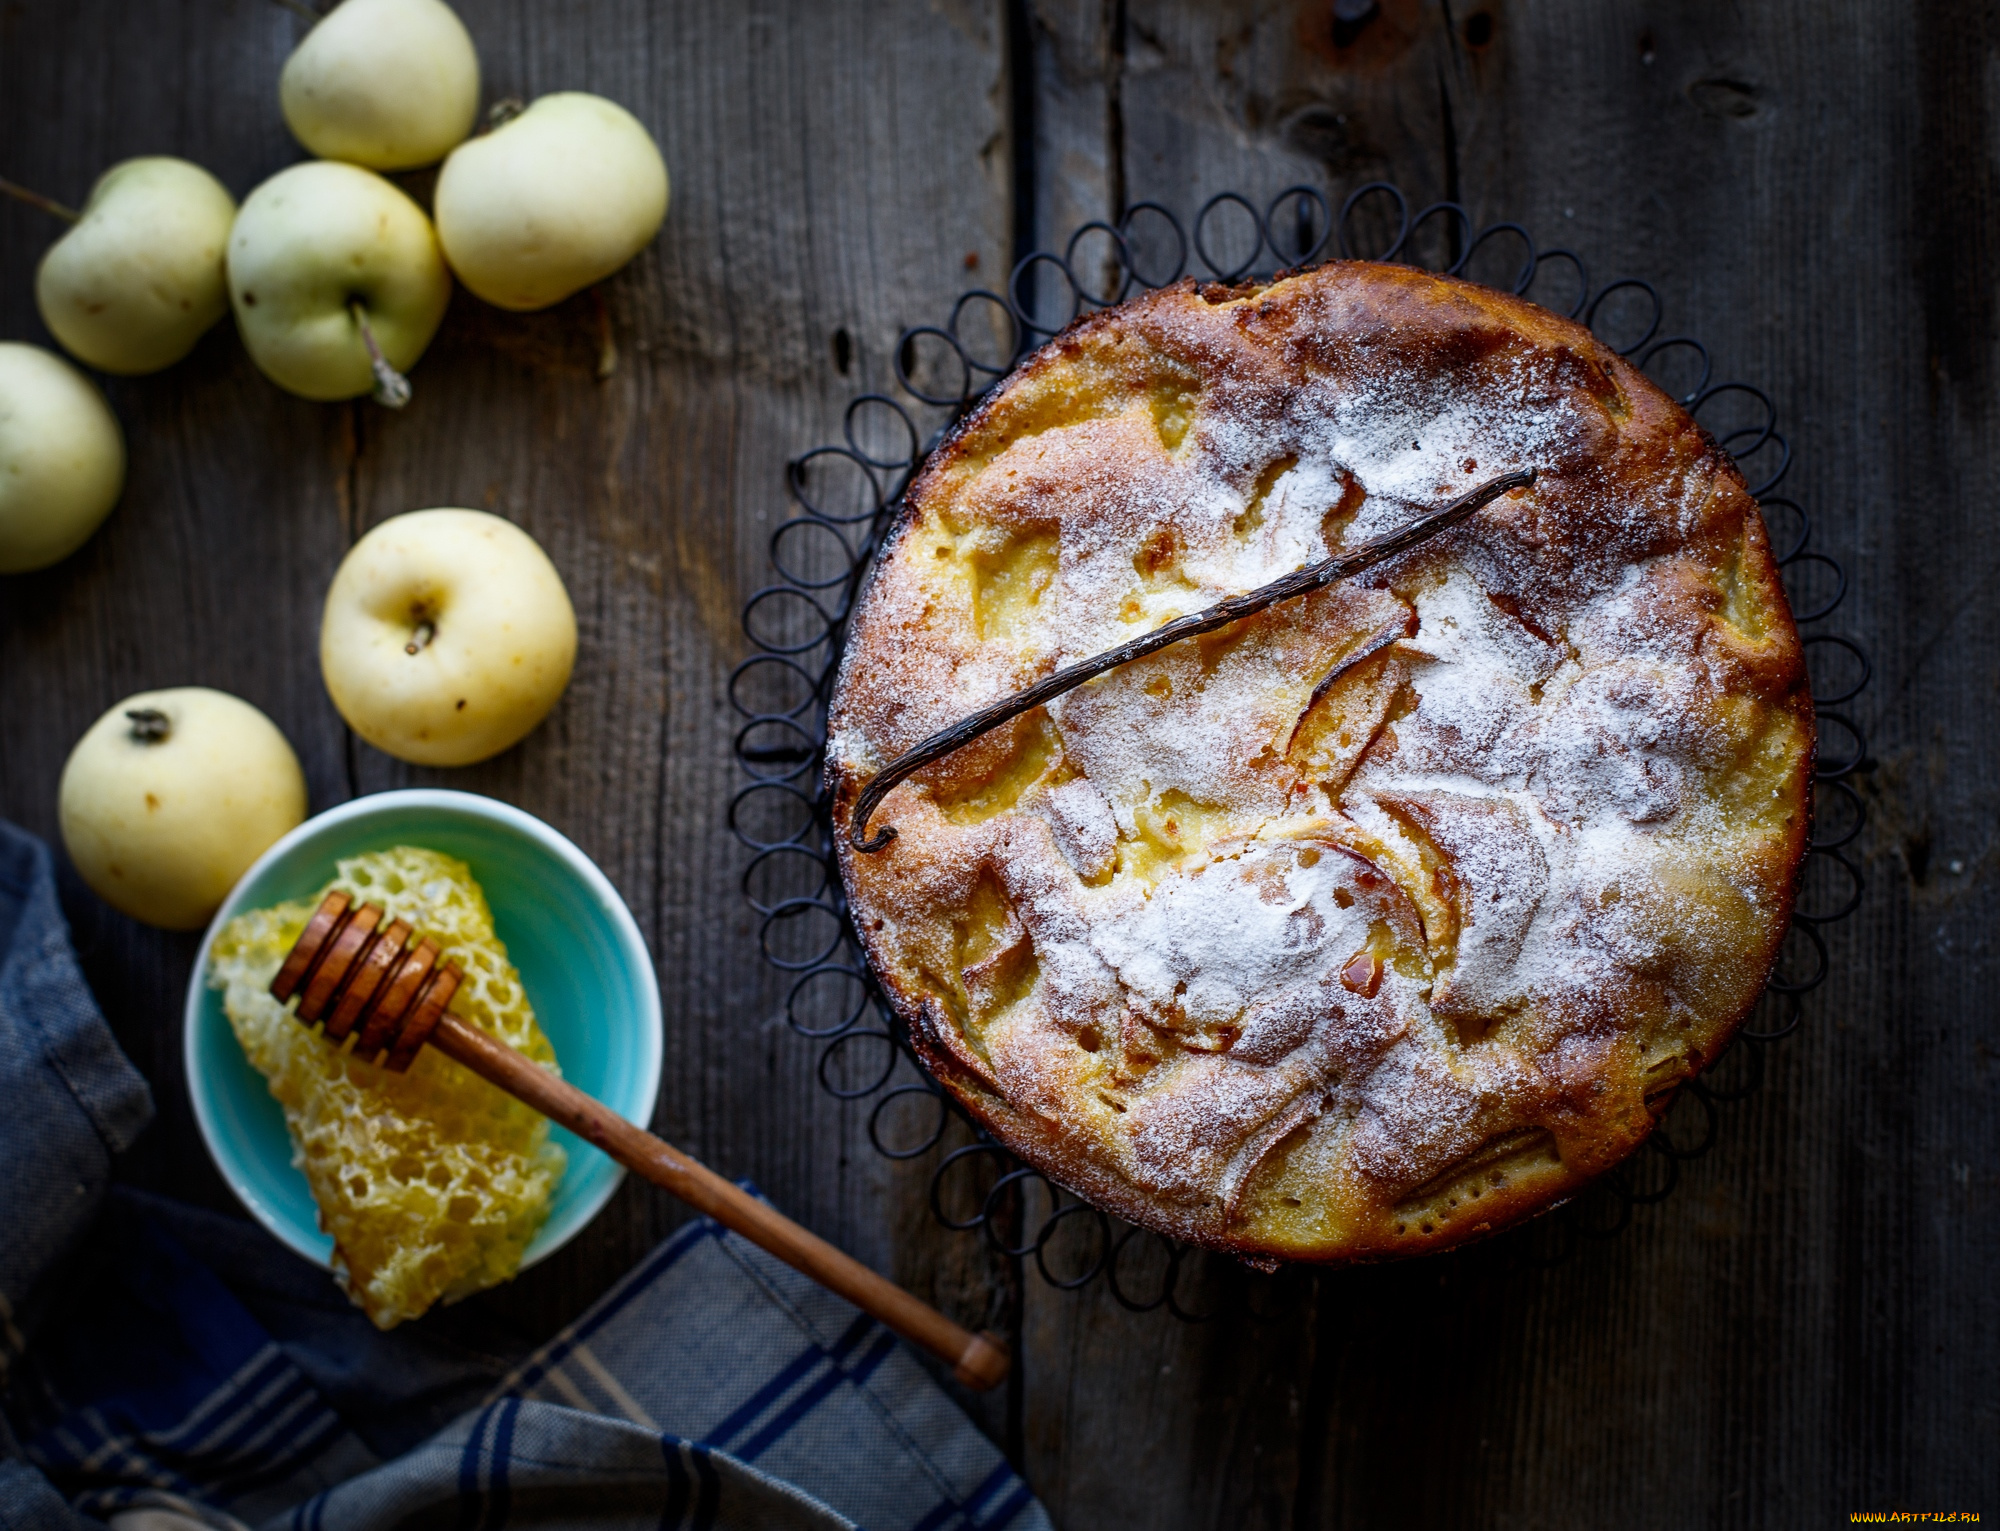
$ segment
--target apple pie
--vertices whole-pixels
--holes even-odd
[[[1517,297],[1397,265],[1337,263],[1260,285],[1179,284],[1091,316],[1034,354],[951,433],[916,478],[855,609],[830,713],[827,769],[848,904],[874,971],[926,1063],[973,1115],[1049,1179],[1136,1224],[1259,1261],[1381,1258],[1448,1246],[1562,1201],[1640,1145],[1678,1086],[1712,1061],[1759,996],[1787,924],[1808,830],[1814,720],[1799,641],[1757,507],[1730,457],[1663,391],[1579,326]],[[1382,533],[1496,475],[1533,467],[1540,477],[1436,539],[1361,576],[1126,665],[984,735],[895,788],[873,820],[900,833],[876,854],[849,845],[850,809],[867,779],[925,736],[1068,664]]]

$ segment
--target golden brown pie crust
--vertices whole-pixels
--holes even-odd
[[[828,772],[847,894],[873,968],[934,1073],[1014,1151],[1053,1180],[1138,1225],[1249,1257],[1338,1261],[1440,1249],[1547,1208],[1633,1151],[1679,1084],[1712,1060],[1758,997],[1786,927],[1808,828],[1814,720],[1798,638],[1758,511],[1734,465],[1680,407],[1582,328],[1517,297],[1396,265],[1338,263],[1259,286],[1172,286],[1091,317],[1039,350],[952,433],[919,475],[854,614],[829,720]],[[1384,531],[1496,474],[1530,466],[1541,477],[1438,540],[1362,577],[1126,666],[993,733],[897,787],[878,814],[900,837],[875,856],[848,848],[847,811],[868,776],[926,735],[1068,663]]]

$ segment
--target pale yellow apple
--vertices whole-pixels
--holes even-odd
[[[621,268],[654,238],[666,214],[669,192],[667,169],[652,138],[634,116],[608,100],[585,93],[560,93],[539,98],[515,119],[454,149],[439,176],[434,201],[440,239],[453,271],[474,294],[499,307],[522,311],[546,307]]]
[[[59,342],[81,361],[106,372],[133,375],[156,371],[180,360],[228,309],[223,257],[237,205],[222,184],[201,167],[174,157],[157,156],[127,160],[106,171],[94,186],[79,222],[44,255],[36,275],[36,298],[42,318]]]
[[[298,140],[315,155],[384,171],[435,164],[469,135],[477,116],[481,73],[472,39],[457,15],[440,0],[345,0],[312,28],[286,62],[280,78],[280,102],[285,120]]]
[[[338,711],[365,741],[398,758],[427,765],[464,765],[506,750],[535,727],[561,697],[573,667],[577,638],[573,608],[558,572],[533,538],[500,517],[468,509],[440,508],[399,515],[375,527],[349,551],[329,588],[321,626],[321,661],[324,680]]]
[[[252,861],[304,819],[308,798],[299,762],[282,733],[260,710],[229,694],[200,686],[139,693],[110,708],[79,740],[64,767],[59,790],[59,817],[65,847],[84,881],[111,905],[138,920],[170,930],[202,927]]]
[[[294,165],[251,192],[237,216],[229,243],[228,274],[231,300],[241,335],[256,364],[278,385],[312,400],[344,399],[370,393],[377,383],[362,326],[364,321],[387,362],[400,372],[414,365],[434,335],[449,301],[451,285],[430,220],[403,191],[379,175],[352,165],[323,161]]]
[[[126,464],[125,444],[117,420],[95,386],[66,361],[41,347],[0,341],[0,574],[39,569],[60,561],[82,545],[107,516],[121,494]]]

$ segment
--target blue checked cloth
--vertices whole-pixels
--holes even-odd
[[[446,1309],[383,1336],[315,1269],[245,1222],[109,1185],[112,1157],[131,1144],[152,1114],[145,1085],[119,1052],[78,974],[42,845],[0,821],[0,1382],[0,1531],[171,1531],[200,1526],[296,1531],[583,1526],[792,1531],[1048,1531],[1048,1518],[1021,1480],[904,1347],[852,1307],[705,1218],[681,1228],[575,1323],[536,1350],[466,1309]]]

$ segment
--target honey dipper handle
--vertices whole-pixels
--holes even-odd
[[[596,1146],[637,1174],[668,1191],[862,1309],[896,1333],[952,1366],[957,1380],[976,1391],[990,1389],[1007,1375],[1011,1357],[994,1339],[964,1329],[916,1297],[649,1132],[631,1124],[603,1104],[455,1016],[446,1013],[428,1039],[433,1047]]]

